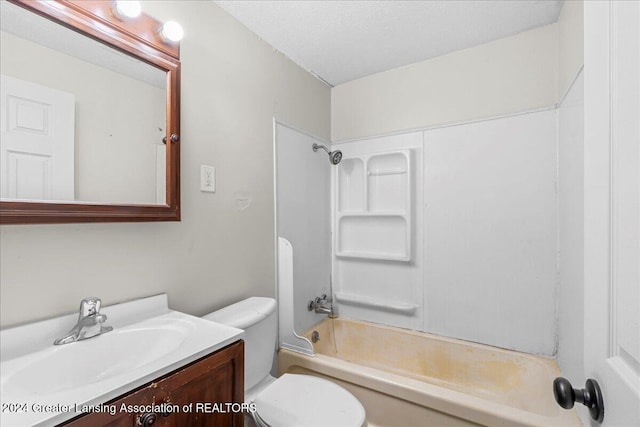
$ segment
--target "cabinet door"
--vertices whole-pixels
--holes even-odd
[[[232,412],[225,403],[235,403],[242,404],[244,400],[244,343],[240,341],[202,360],[177,371],[173,375],[166,377],[154,384],[166,397],[163,401],[176,405],[180,408],[180,412],[171,414],[166,417],[160,416],[156,426],[163,426],[180,427],[243,426],[243,414],[239,412]],[[191,405],[191,409],[186,411],[181,410],[187,405]]]
[[[238,409],[238,404],[233,408],[228,407],[227,403],[243,404],[244,398],[244,343],[239,341],[219,351],[179,369],[129,394],[104,404],[107,408],[115,407],[116,412],[113,416],[107,411],[89,414],[68,422],[65,426],[78,427],[94,427],[98,426],[119,427],[142,427],[146,418],[149,426],[160,427],[212,427],[243,426],[243,414],[232,409]],[[160,405],[165,403],[178,410],[170,413],[137,412],[128,410],[143,405]],[[121,411],[124,405],[127,410]]]

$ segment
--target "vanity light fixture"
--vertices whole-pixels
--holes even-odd
[[[138,17],[141,13],[141,5],[139,1],[127,0],[119,0],[113,2],[112,9],[113,14],[119,19],[123,21],[127,19],[132,19]]]
[[[112,2],[112,6],[111,9],[114,16],[119,20],[123,21],[136,18],[141,15],[142,11],[141,5],[139,1],[131,0],[118,0]],[[161,26],[158,30],[159,35],[165,42],[176,43],[180,41],[183,37],[184,33],[182,26],[178,23],[174,21],[168,21]]]
[[[184,37],[184,32],[182,26],[178,23],[174,21],[169,21],[164,23],[160,31],[160,34],[165,41],[174,42],[178,42]]]

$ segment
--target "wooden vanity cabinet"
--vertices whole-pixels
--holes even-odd
[[[244,341],[239,341],[147,384],[129,393],[104,404],[103,410],[79,416],[60,425],[72,427],[95,427],[99,426],[120,427],[139,427],[143,426],[166,427],[243,427],[243,412],[235,412],[225,403],[236,403],[235,410],[244,402]],[[135,409],[135,405],[160,405],[166,403],[165,407],[178,408],[177,412],[168,413],[121,410],[123,404],[130,409]],[[115,416],[109,413],[109,408],[116,408]]]

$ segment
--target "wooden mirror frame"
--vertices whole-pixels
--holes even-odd
[[[166,205],[130,204],[72,203],[52,201],[0,201],[0,224],[36,224],[59,223],[114,222],[176,221],[180,221],[180,162],[179,143],[180,73],[179,44],[167,42],[160,37],[159,30],[162,24],[144,13],[135,19],[120,20],[113,15],[111,1],[78,0],[57,0],[53,1],[33,0],[7,0],[12,3],[31,11],[138,59],[166,72],[167,76],[166,123],[167,162],[166,175]]]

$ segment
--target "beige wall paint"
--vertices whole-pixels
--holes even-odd
[[[583,17],[584,3],[582,0],[565,0],[557,23],[558,27],[559,58],[558,62],[559,66],[558,99],[562,97],[569,88],[571,84],[584,64],[584,45],[583,41],[584,15]]]
[[[0,323],[2,327],[75,311],[82,297],[93,295],[101,297],[106,304],[164,292],[168,293],[170,307],[198,316],[250,295],[274,296],[272,116],[328,139],[330,131],[330,89],[262,41],[213,3],[204,1],[176,2],[144,2],[143,9],[162,20],[175,19],[185,26],[185,38],[181,44],[182,74],[182,222],[168,223],[0,226]],[[216,166],[217,193],[200,193],[199,188],[199,164]],[[236,202],[237,196],[251,198],[251,206],[239,211]]]
[[[482,45],[359,79],[332,88],[332,141],[339,141],[359,138],[447,123],[457,122],[511,113],[554,105],[557,101],[558,83],[558,61],[557,24],[552,24]]]

